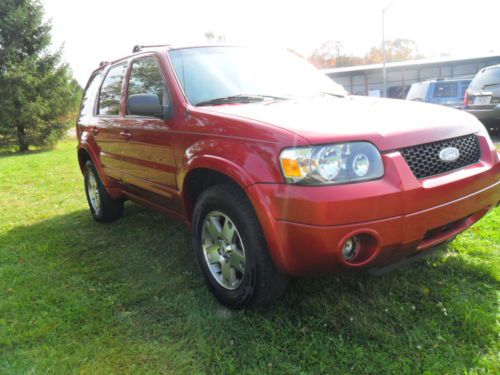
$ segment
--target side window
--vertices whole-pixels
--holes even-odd
[[[470,81],[463,81],[459,83],[462,89],[460,93],[460,95],[462,98],[462,100],[465,96],[465,93],[469,87]]]
[[[109,71],[102,85],[99,100],[99,114],[104,115],[118,115],[119,112],[123,81],[126,72],[127,64],[125,63],[112,67]]]
[[[461,97],[463,98],[465,95],[465,93],[469,86],[470,82],[471,81],[462,81],[461,84]]]
[[[80,114],[81,116],[86,115],[92,115],[94,112],[94,107],[99,86],[101,82],[102,74],[101,72],[96,72],[90,79],[86,89],[82,100],[82,104]]]
[[[435,85],[433,96],[434,98],[439,97],[454,97],[458,96],[458,87],[457,82],[437,82]]]
[[[135,60],[132,65],[128,88],[128,96],[139,94],[153,94],[157,95],[161,104],[166,105],[169,103],[168,91],[167,90],[162,76],[155,58],[149,57]]]

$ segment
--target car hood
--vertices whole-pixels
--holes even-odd
[[[473,116],[461,111],[437,105],[398,100],[350,96],[343,98],[317,96],[319,97],[278,101],[267,101],[249,104],[228,105],[204,107],[204,110],[250,119],[288,130],[301,136],[312,144],[358,140],[365,140],[374,143],[380,150],[384,151],[456,137],[480,131],[482,126]]]

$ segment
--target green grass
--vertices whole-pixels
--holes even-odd
[[[0,156],[0,374],[148,374],[169,373],[259,374],[268,373],[297,374],[492,374],[499,373],[499,344],[500,212],[498,208],[455,241],[443,255],[381,277],[353,274],[295,280],[284,297],[272,306],[254,311],[232,312],[220,306],[205,288],[193,258],[189,235],[182,225],[132,203],[127,203],[124,218],[112,224],[98,224],[92,220],[87,210],[74,142],[63,142],[54,151]]]

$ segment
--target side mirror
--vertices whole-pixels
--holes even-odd
[[[127,101],[127,107],[128,113],[132,115],[145,116],[149,116],[162,118],[166,118],[170,117],[171,111],[170,106],[161,106],[158,95],[152,94],[136,94],[130,96]]]

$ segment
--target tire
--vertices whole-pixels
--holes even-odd
[[[88,160],[85,164],[84,181],[85,191],[90,211],[92,216],[96,221],[103,222],[111,222],[123,216],[124,201],[120,199],[114,199],[109,196],[92,162]]]
[[[198,264],[208,287],[220,303],[232,309],[240,309],[246,307],[255,307],[271,303],[283,294],[288,284],[288,276],[277,269],[272,260],[259,222],[252,206],[245,194],[239,187],[231,184],[223,184],[210,187],[201,194],[196,203],[193,215],[193,245]],[[219,238],[218,243],[214,238]]]

